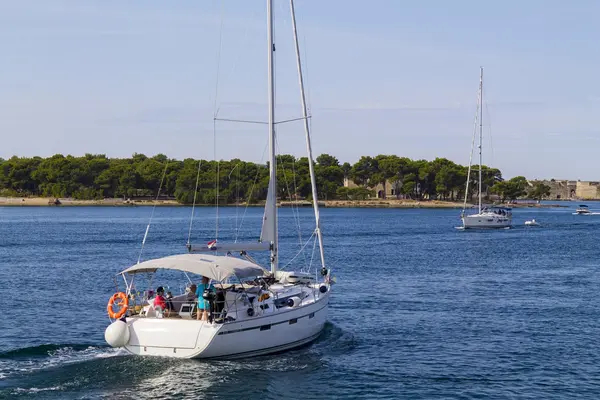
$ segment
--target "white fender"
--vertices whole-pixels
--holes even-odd
[[[116,320],[106,328],[105,333],[105,339],[107,343],[111,346],[116,348],[125,346],[128,342],[130,337],[130,333],[128,325],[124,321],[120,320]]]

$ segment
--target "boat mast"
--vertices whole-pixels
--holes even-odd
[[[278,240],[277,217],[276,190],[276,169],[275,128],[275,124],[274,83],[274,60],[273,58],[275,49],[273,38],[273,25],[272,0],[267,0],[267,29],[268,51],[268,118],[269,140],[269,160],[271,189],[269,192],[270,199],[267,199],[268,208],[264,211],[271,226],[273,234],[270,262],[271,262],[271,272],[274,274],[277,269],[278,263]]]
[[[316,230],[319,246],[321,262],[322,267],[325,268],[325,262],[322,233],[320,227],[320,217],[318,203],[318,198],[311,143],[307,109],[303,78],[299,45],[297,33],[296,20],[295,16],[294,1],[290,0],[291,19],[292,23],[295,45],[297,65],[301,99],[304,125],[308,158],[309,171],[311,180],[312,195],[316,226]]]
[[[483,111],[482,113],[483,105],[483,67],[480,67],[480,77],[479,100],[479,108],[480,106],[479,115],[479,175],[478,179],[479,187],[478,189],[479,193],[479,204],[478,202],[479,213],[483,212],[482,211],[482,117]]]

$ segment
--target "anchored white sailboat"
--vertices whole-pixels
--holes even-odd
[[[482,228],[507,228],[512,226],[512,209],[503,207],[483,207],[482,204],[482,168],[483,164],[482,159],[482,150],[483,126],[482,121],[483,111],[483,69],[481,66],[480,71],[480,80],[478,100],[478,113],[476,122],[479,124],[479,141],[478,145],[479,155],[478,188],[478,212],[475,214],[465,215],[467,202],[472,163],[472,149],[468,170],[464,204],[461,216],[464,229]],[[473,145],[475,139],[473,137]]]
[[[127,288],[112,297],[108,307],[109,316],[114,320],[106,329],[105,338],[112,347],[123,347],[132,354],[184,358],[235,358],[273,353],[303,345],[317,338],[321,332],[327,319],[330,288],[330,273],[325,264],[308,119],[297,35],[293,0],[290,1],[304,123],[315,219],[314,235],[318,240],[321,263],[319,278],[316,273],[282,271],[278,269],[278,217],[276,199],[277,175],[274,87],[274,50],[272,0],[267,0],[268,72],[268,106],[269,158],[270,178],[261,234],[259,242],[222,244],[212,240],[207,247],[188,244],[189,254],[181,254],[141,262],[120,272]],[[193,274],[212,280],[212,287],[207,286],[196,301],[193,291],[167,299],[169,306],[165,309],[162,298],[145,296],[139,306],[131,306],[129,302],[135,302],[133,289],[135,276],[145,273],[153,274],[159,270],[179,271],[184,275]],[[270,271],[257,264],[247,253],[251,251],[270,251]],[[194,315],[198,307],[211,309],[208,320],[196,319]],[[116,300],[120,300],[118,312],[113,309]],[[230,256],[234,252],[239,253],[242,258]]]

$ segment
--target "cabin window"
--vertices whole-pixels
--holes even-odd
[[[309,314],[309,319],[313,318],[314,316],[314,312]]]
[[[290,320],[289,321],[290,326],[292,324],[298,323],[297,322],[297,318],[295,318]]]
[[[268,325],[264,325],[260,327],[260,331],[263,331],[271,329],[271,325],[270,324]]]

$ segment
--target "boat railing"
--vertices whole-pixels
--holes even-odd
[[[268,314],[281,307],[289,306],[290,297],[298,297],[295,301],[295,307],[304,305],[311,295],[285,296],[279,299],[272,291],[256,288],[255,293],[244,290],[231,290],[227,288],[221,288],[217,287],[214,299],[209,301],[209,322],[226,323],[261,315]],[[153,305],[154,294],[152,290],[141,292],[130,293],[127,317],[150,318],[173,318],[196,319],[198,311],[198,298],[185,297],[190,293],[186,293],[165,299],[171,306],[164,310]],[[313,301],[317,299],[313,290]],[[236,293],[233,296],[227,293]]]

